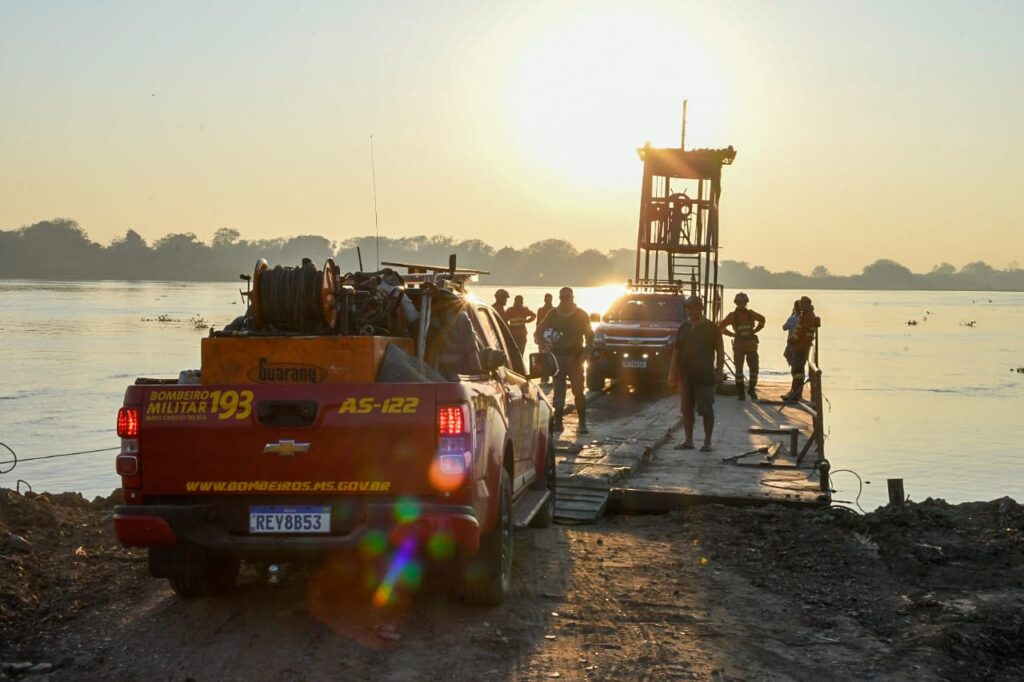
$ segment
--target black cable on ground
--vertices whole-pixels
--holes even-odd
[[[863,480],[858,473],[850,469],[830,470],[829,477],[829,487],[832,488],[832,476],[837,473],[851,473],[856,477],[859,483],[859,488],[857,496],[855,499],[854,503],[863,515],[867,513],[858,503],[863,491]]]
[[[0,442],[0,445],[10,453],[13,459],[6,462],[0,462],[0,467],[6,464],[10,463],[11,467],[6,470],[0,470],[0,475],[9,473],[15,469],[18,462],[18,458],[16,452],[11,448],[4,443]]]
[[[0,441],[1,446],[10,452],[13,458],[10,460],[0,461],[0,466],[11,464],[11,468],[4,470],[0,470],[0,474],[6,474],[11,472],[19,463],[72,456],[119,450],[119,446],[88,450],[25,458],[19,458],[13,449]]]

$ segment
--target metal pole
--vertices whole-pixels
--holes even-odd
[[[681,140],[680,149],[685,151],[686,123],[687,125],[687,108],[688,100],[684,99],[683,106],[682,124],[681,133]]]

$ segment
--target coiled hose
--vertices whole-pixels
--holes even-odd
[[[265,328],[275,330],[314,333],[321,330],[324,324],[321,302],[320,284],[322,275],[309,259],[303,259],[302,265],[298,268],[277,266],[260,272],[254,286],[259,288],[258,304],[260,308],[259,314]]]

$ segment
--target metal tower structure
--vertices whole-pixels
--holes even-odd
[[[718,284],[719,212],[722,167],[733,163],[736,155],[734,148],[685,150],[686,106],[684,102],[681,144],[679,148],[654,148],[648,143],[637,151],[644,166],[641,195],[635,278],[631,283],[632,288],[652,290],[674,289],[701,296],[705,303],[705,315],[718,322],[723,315],[722,286]]]

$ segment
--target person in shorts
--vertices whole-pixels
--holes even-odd
[[[680,390],[680,401],[685,440],[679,445],[678,449],[694,449],[695,413],[701,415],[704,429],[703,453],[712,451],[711,443],[715,420],[713,406],[716,387],[724,378],[724,362],[725,358],[722,332],[719,327],[704,316],[703,300],[696,296],[690,296],[685,301],[686,319],[677,331],[668,379],[669,385]]]

